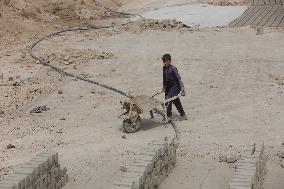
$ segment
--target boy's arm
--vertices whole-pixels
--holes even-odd
[[[177,68],[174,68],[173,71],[179,83],[181,90],[182,91],[184,91],[185,90],[184,85],[178,72]]]
[[[165,78],[164,69],[163,67],[163,85],[162,92],[164,92],[166,88],[165,82]]]

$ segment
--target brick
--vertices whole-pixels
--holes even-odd
[[[234,186],[230,187],[230,189],[251,189],[251,187],[239,186]]]
[[[14,173],[19,174],[24,174],[28,176],[30,180],[31,181],[35,179],[36,179],[36,178],[39,173],[36,173],[36,170],[32,168],[18,168],[20,169],[16,169],[14,172]]]
[[[251,184],[248,182],[238,182],[232,181],[234,182],[230,182],[229,185],[230,188],[238,186],[247,187],[251,187]]]
[[[111,189],[131,189],[129,187],[125,186],[115,186],[117,185],[113,186],[112,185]]]
[[[20,189],[25,189],[26,185],[26,181],[25,177],[8,177],[8,178],[4,180],[5,182],[5,180],[8,181],[15,183],[18,187]]]

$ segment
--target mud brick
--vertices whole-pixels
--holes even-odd
[[[142,149],[141,151],[144,152],[149,152],[150,153],[151,152],[156,154],[159,155],[162,153],[164,153],[164,148],[162,146],[156,145],[148,145],[148,146]]]
[[[136,183],[134,184],[139,186],[142,185],[143,181],[141,177],[142,176],[134,176],[133,174],[131,178],[131,175],[125,175],[127,176],[123,176],[120,180],[121,181],[131,181]]]
[[[257,167],[257,164],[253,163],[248,163],[240,162],[237,164],[237,167],[240,166],[255,167]]]
[[[61,171],[59,167],[55,167],[54,172],[55,170],[54,175],[55,173],[55,178],[57,179],[61,177]]]
[[[235,182],[230,182],[229,185],[230,188],[238,186],[243,187],[251,187],[251,184],[248,182],[237,182],[233,181]]]
[[[258,161],[257,160],[253,158],[254,159],[250,158],[243,158],[239,160],[238,163],[238,164],[242,164],[243,163],[257,165]]]
[[[36,164],[26,163],[22,165],[22,168],[29,168],[34,170],[35,172],[35,177],[34,179],[38,178],[43,171],[44,173],[43,166],[42,168],[41,164]]]
[[[144,168],[146,172],[148,172],[152,170],[153,169],[153,165],[150,163],[147,164],[146,162],[144,163],[140,162],[142,163],[139,163],[127,164],[127,170],[132,167],[139,167]]]
[[[158,155],[158,153],[156,151],[144,150],[140,153],[138,154],[141,155],[153,156],[153,157]]]
[[[145,172],[145,168],[143,167],[139,167],[135,166],[137,167],[130,167],[128,168],[128,172],[131,172],[144,174]]]
[[[19,189],[17,185],[17,184],[9,182],[5,182],[4,180],[0,182],[0,189],[4,188],[8,188]]]
[[[126,186],[112,186],[111,189],[132,189]]]
[[[248,177],[249,178],[244,178],[232,177],[231,180],[231,182],[242,182],[249,183],[251,186],[253,183],[253,179]]]
[[[34,164],[37,163],[42,163],[42,165],[45,171],[46,171],[53,165],[52,158],[52,157],[36,156],[37,157],[32,160]]]
[[[65,184],[65,176],[62,176],[60,180],[61,182],[61,186],[62,188]]]
[[[152,162],[154,159],[154,157],[147,155],[141,155],[137,157],[137,160],[140,160]]]
[[[10,187],[2,186],[0,184],[0,189],[14,189],[14,187]]]
[[[26,187],[26,180],[25,176],[15,177],[11,176],[13,177],[10,176],[6,179],[4,180],[12,181],[18,183],[18,188],[21,189],[25,189]]]
[[[135,181],[131,180],[122,180],[124,181],[120,180],[122,181],[115,181],[114,184],[116,186],[122,186],[132,188],[133,185],[135,185]]]
[[[69,175],[67,173],[64,177],[65,181],[65,186],[69,181]]]
[[[234,186],[230,187],[230,189],[251,189],[251,187],[241,186]]]
[[[52,161],[52,163],[55,163],[53,164],[58,165],[58,153],[54,153],[45,151],[40,153],[36,156],[41,157],[51,157]]]
[[[37,178],[37,177],[39,173],[35,172],[38,171],[32,168],[19,168],[15,170],[14,173],[19,174],[25,174],[28,178],[26,179],[30,179],[28,180],[32,181]]]
[[[257,168],[255,167],[241,166],[237,166],[236,169],[238,172],[242,170],[246,170],[257,171]]]
[[[150,143],[148,144],[154,146],[159,146],[164,148],[164,149],[168,147],[168,142],[164,141],[153,141]]]

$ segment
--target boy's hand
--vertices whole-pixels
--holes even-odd
[[[186,94],[184,90],[181,92],[181,96],[185,96]]]

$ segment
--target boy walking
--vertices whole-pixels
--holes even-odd
[[[171,64],[171,55],[169,54],[164,54],[162,58],[163,64],[164,62],[163,71],[163,91],[165,91],[165,99],[168,99],[172,97],[176,96],[181,92],[181,96],[185,96],[185,91],[183,83],[176,67],[172,65]],[[187,120],[187,117],[184,111],[183,107],[179,98],[176,98],[178,99],[173,100],[166,104],[167,108],[167,115],[170,119],[172,116],[172,103],[174,104],[183,120]]]

